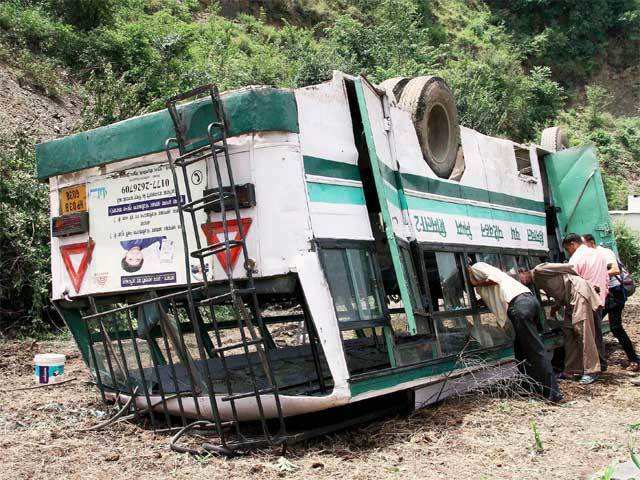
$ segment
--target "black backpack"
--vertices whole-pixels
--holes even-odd
[[[632,276],[626,268],[624,264],[618,259],[618,263],[620,274],[616,276],[620,283],[623,289],[625,300],[634,294],[636,290],[636,285],[634,280]]]

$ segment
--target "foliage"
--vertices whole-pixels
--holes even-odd
[[[35,169],[34,146],[24,135],[20,134],[10,138],[0,138],[0,334],[9,328],[35,330],[39,329],[44,325],[43,308],[48,303],[50,278],[49,224],[48,209],[48,189],[46,185],[37,182],[34,177]]]
[[[523,49],[531,65],[544,65],[550,67],[557,78],[566,83],[574,83],[587,80],[592,73],[603,63],[604,58],[611,60],[615,55],[619,68],[636,64],[640,59],[640,7],[637,0],[591,0],[587,2],[572,0],[490,0],[486,2],[493,7],[497,18],[502,19]]]
[[[640,61],[640,5],[638,0],[594,0],[588,9],[576,0],[352,0],[266,0],[262,2],[219,2],[209,0],[0,0],[0,60],[16,66],[22,82],[54,98],[66,92],[56,72],[63,69],[82,85],[83,111],[77,130],[93,128],[164,107],[164,98],[209,81],[226,90],[253,84],[270,84],[285,87],[298,87],[327,80],[334,69],[367,76],[374,82],[397,76],[440,75],[450,84],[456,98],[461,123],[484,133],[524,141],[537,140],[540,130],[559,121],[567,127],[571,142],[596,144],[604,171],[603,177],[610,208],[624,208],[630,180],[640,178],[640,117],[618,118],[607,113],[608,93],[596,86],[586,88],[584,99],[575,86],[582,83],[605,61],[623,69]],[[33,235],[35,257],[23,253],[17,264],[34,279],[30,288],[21,276],[10,283],[2,277],[2,295],[17,298],[14,310],[29,318],[40,319],[36,310],[45,302],[39,297],[45,269],[36,259],[36,254],[49,230],[46,224]],[[43,187],[27,180],[34,159],[23,155],[12,159],[16,172],[3,169],[3,176],[28,193],[12,199],[15,209],[4,221],[26,228],[25,217],[41,224],[47,200],[28,202],[23,198],[36,195]],[[0,234],[4,240],[20,236],[14,243],[24,248],[26,240],[15,231]],[[574,106],[563,113],[568,100]],[[3,205],[9,201],[8,194],[3,193]],[[32,306],[26,298],[37,297]]]
[[[537,426],[536,422],[533,420],[530,421],[530,426],[534,435],[535,445],[535,449],[536,453],[543,453],[544,449],[543,445]]]
[[[67,91],[66,87],[60,82],[55,61],[43,56],[35,55],[28,50],[24,49],[14,54],[16,55],[7,60],[18,68],[18,81],[20,85],[27,85],[39,92],[49,97],[56,99],[60,97],[63,93]]]
[[[611,480],[614,473],[614,468],[612,465],[608,465],[603,472],[603,473],[599,478],[598,476],[598,480]]]
[[[586,103],[562,113],[559,118],[560,122],[567,127],[570,143],[574,145],[592,144],[597,147],[600,163],[603,169],[605,190],[609,204],[609,209],[626,209],[627,195],[635,193],[629,189],[629,178],[640,176],[640,117],[615,117],[606,111],[610,98],[608,92],[602,86],[586,86]]]
[[[623,222],[619,221],[614,224],[614,232],[619,255],[621,260],[625,265],[637,278],[640,273],[640,236]]]
[[[116,80],[136,107],[120,109],[131,114],[162,108],[164,98],[198,84],[215,81],[222,90],[253,84],[271,84],[288,87],[301,86],[329,79],[332,69],[367,74],[375,83],[394,76],[414,76],[438,73],[450,82],[458,99],[461,121],[486,133],[509,136],[522,140],[533,139],[539,129],[557,115],[563,103],[563,90],[551,78],[549,69],[541,67],[527,71],[522,67],[523,55],[507,32],[496,23],[489,8],[457,0],[434,2],[428,6],[416,0],[327,0],[323,2],[278,2],[280,28],[268,24],[268,16],[239,14],[232,21],[222,16],[219,8],[212,6],[203,12],[200,4],[170,0],[114,2],[109,15],[82,25],[73,19],[77,11],[96,0],[83,0],[72,8],[67,0],[44,2],[13,0],[0,5],[0,31],[6,40],[56,59],[89,82],[88,93],[105,96]],[[294,18],[327,17],[315,30],[287,23],[286,11]],[[121,117],[120,112],[110,116],[104,109],[108,104],[98,102],[97,124]]]
[[[87,31],[110,23],[113,19],[113,14],[116,4],[116,0],[50,0],[48,4],[49,8],[66,23],[75,26],[80,30]]]
[[[138,84],[132,85],[126,82],[122,76],[117,77],[110,64],[106,64],[103,76],[97,76],[92,73],[84,86],[83,99],[82,118],[76,128],[81,131],[107,125],[144,112],[138,100]]]

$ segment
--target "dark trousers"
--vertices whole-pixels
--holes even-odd
[[[514,298],[509,304],[507,314],[513,326],[515,334],[514,349],[514,355],[519,364],[520,371],[530,377],[537,383],[537,387],[546,398],[556,399],[560,394],[559,387],[550,362],[545,354],[546,350],[537,330],[536,325],[540,317],[540,305],[536,298],[531,294],[524,293]]]
[[[625,330],[622,323],[622,314],[626,299],[622,288],[615,287],[610,289],[609,295],[607,299],[607,303],[603,312],[603,317],[608,315],[609,323],[611,332],[616,338],[625,352],[630,362],[640,363],[640,359],[636,352],[633,344]]]
[[[603,372],[607,370],[607,363],[605,355],[605,351],[604,340],[602,331],[603,309],[604,308],[600,307],[594,313],[595,339],[597,349],[601,367],[601,369]]]

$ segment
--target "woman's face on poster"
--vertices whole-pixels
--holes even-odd
[[[125,256],[125,260],[128,265],[132,267],[138,266],[143,262],[143,257],[142,250],[138,247],[134,247],[127,251]]]

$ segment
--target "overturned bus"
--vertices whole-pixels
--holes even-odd
[[[38,176],[50,184],[53,303],[66,322],[104,399],[128,402],[136,412],[147,414],[154,427],[210,423],[219,435],[216,451],[229,452],[289,442],[394,409],[424,406],[469,388],[481,378],[501,378],[513,369],[511,323],[490,313],[469,284],[464,262],[482,260],[511,273],[563,255],[558,240],[568,232],[593,232],[599,241],[615,247],[596,156],[592,147],[566,149],[559,128],[546,129],[540,147],[491,137],[458,125],[454,97],[440,77],[395,78],[376,86],[363,77],[335,72],[330,82],[292,90],[254,86],[221,94],[209,85],[168,100],[167,109],[37,145]],[[550,351],[561,343],[560,323],[545,307],[541,333]],[[342,412],[337,422],[315,420],[295,430],[313,412]],[[536,292],[544,306],[550,304],[542,292]]]

